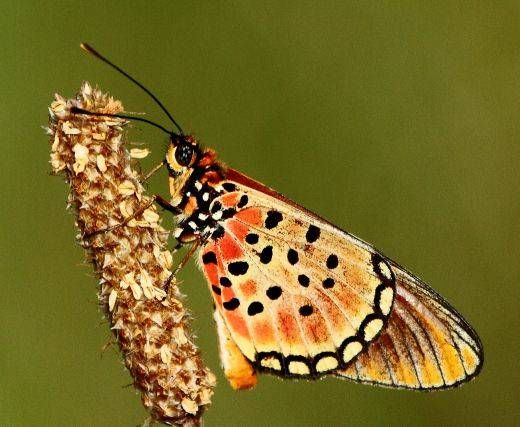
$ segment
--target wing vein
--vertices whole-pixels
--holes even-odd
[[[379,351],[387,369],[392,385],[395,386],[397,385],[393,375],[393,373],[389,363],[388,356],[384,348],[379,342],[375,342],[374,344],[378,346],[379,350]]]
[[[437,346],[434,345],[431,339],[429,332],[427,332],[422,323],[417,317],[414,312],[405,307],[403,307],[410,315],[415,321],[424,334],[429,345],[432,350],[432,353],[434,357],[440,373],[444,385],[448,385],[445,378],[445,375],[442,364],[440,363],[438,351]]]
[[[421,387],[423,386],[419,375],[417,365],[415,360],[411,353],[410,349],[407,343],[406,344],[406,339],[400,325],[396,323],[395,327],[399,334],[401,334],[402,340],[403,345],[410,359],[411,363],[413,367],[414,373],[417,379],[419,386]],[[414,338],[413,336],[414,340],[415,340],[417,345],[418,345],[415,335]],[[407,324],[406,326],[409,330],[410,329]],[[394,347],[395,349],[395,345],[394,343]],[[410,332],[412,332],[411,329]]]

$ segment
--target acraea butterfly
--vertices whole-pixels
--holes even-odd
[[[169,133],[169,144],[163,165],[167,167],[171,197],[169,202],[156,195],[156,201],[177,216],[178,227],[173,234],[180,245],[191,244],[198,252],[198,258],[215,304],[214,317],[217,325],[221,358],[225,373],[233,389],[243,389],[256,385],[256,371],[264,371],[284,377],[315,378],[328,374],[377,385],[420,390],[442,389],[455,386],[476,376],[483,364],[483,350],[476,332],[449,303],[423,282],[370,245],[337,227],[264,185],[219,162],[214,151],[201,146],[193,136],[186,135],[157,98],[141,84],[84,43],[84,49],[116,69],[146,91],[166,113],[178,130],[173,132],[143,118],[117,116],[150,123]],[[84,110],[76,109],[77,114],[90,114]]]

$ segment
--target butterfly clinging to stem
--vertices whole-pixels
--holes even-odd
[[[185,260],[196,251],[215,304],[214,317],[217,325],[221,359],[226,376],[234,389],[254,387],[257,371],[264,371],[284,377],[315,378],[328,374],[367,383],[407,389],[426,390],[450,388],[477,376],[483,362],[483,350],[476,332],[449,303],[423,282],[370,245],[337,227],[264,185],[219,162],[214,150],[202,147],[194,137],[186,134],[159,100],[139,82],[85,43],[82,48],[116,69],[148,93],[172,121],[176,132],[143,118],[121,115],[115,116],[149,123],[170,135],[166,158],[151,173],[164,166],[168,169],[170,201],[156,195],[153,200],[177,216],[178,224],[174,234],[179,246],[192,245]],[[76,114],[106,115],[75,108]]]

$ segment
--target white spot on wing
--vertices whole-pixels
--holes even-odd
[[[319,372],[323,372],[327,371],[332,370],[338,367],[338,362],[336,358],[332,356],[328,356],[321,358],[316,365],[316,370]]]
[[[364,329],[364,338],[367,342],[372,340],[379,332],[383,326],[383,322],[380,318],[375,318],[368,322]]]
[[[353,342],[348,343],[343,352],[343,359],[346,364],[350,361],[361,352],[362,348],[363,348],[361,343],[357,341],[353,341]]]
[[[262,359],[261,359],[260,363],[262,367],[273,369],[280,371],[281,370],[281,366],[280,362],[277,358],[273,357],[266,357]]]
[[[304,362],[300,361],[290,361],[288,369],[291,374],[303,375],[307,375],[311,373],[310,372],[309,368]]]
[[[378,265],[382,275],[387,279],[390,280],[392,280],[392,275],[389,267],[387,263],[383,261],[380,261]]]
[[[392,288],[391,287],[387,287],[381,291],[380,298],[379,307],[382,313],[386,316],[389,314],[391,309],[393,300],[394,292]]]

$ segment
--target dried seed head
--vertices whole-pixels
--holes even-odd
[[[170,275],[172,260],[166,246],[168,232],[160,226],[160,218],[130,165],[130,156],[125,147],[125,140],[122,136],[126,121],[118,118],[75,115],[69,111],[74,106],[91,111],[112,114],[123,111],[122,103],[84,83],[76,99],[66,100],[57,94],[49,110],[50,119],[51,165],[54,172],[63,174],[71,189],[69,203],[75,211],[80,243],[86,250],[100,280],[99,298],[104,307],[135,385],[142,392],[142,400],[154,420],[171,424],[198,425],[204,408],[209,406],[216,378],[203,364],[188,328],[189,317],[180,300],[181,296],[174,280],[166,293],[164,286]],[[131,157],[142,158],[149,151],[133,149]],[[126,224],[104,233],[91,234],[126,221]],[[134,218],[133,214],[148,205],[146,209]]]

